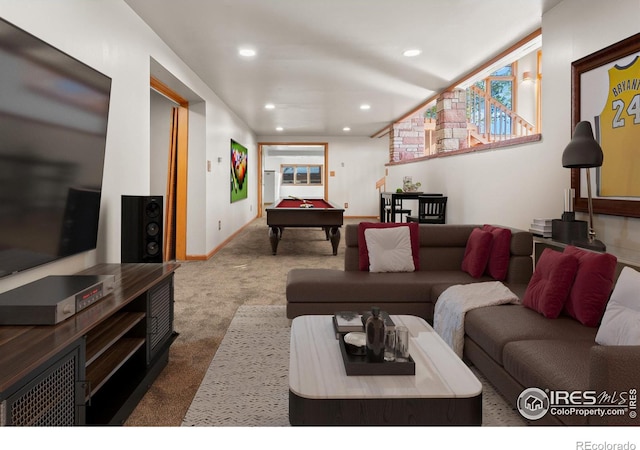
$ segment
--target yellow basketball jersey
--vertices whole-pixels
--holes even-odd
[[[599,130],[600,144],[603,150],[604,158],[600,173],[599,196],[628,197],[640,197],[640,55],[630,63],[624,67],[615,65],[609,69],[609,94],[605,105],[599,117]]]

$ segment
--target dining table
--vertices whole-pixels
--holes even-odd
[[[387,222],[386,210],[388,205],[390,209],[388,221],[391,222],[396,222],[396,210],[404,209],[403,205],[404,201],[411,200],[418,200],[418,196],[442,196],[442,193],[427,193],[420,191],[403,191],[399,192],[381,192],[380,195],[380,213],[379,211],[380,222]]]

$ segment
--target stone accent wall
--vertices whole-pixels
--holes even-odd
[[[467,147],[467,142],[468,134],[467,129],[466,106],[466,91],[459,89],[442,93],[437,100],[436,108],[437,114],[435,135],[437,152],[443,152],[459,150]]]
[[[435,143],[436,153],[459,150],[468,147],[468,136],[466,112],[466,90],[454,90],[442,93],[438,98],[436,104],[436,118],[435,131],[432,131],[432,138]],[[393,125],[389,135],[389,162],[397,162],[425,156],[425,125],[424,110],[420,110],[404,120]]]
[[[395,162],[411,159],[424,156],[425,140],[424,120],[423,111],[419,111],[412,116],[401,122],[394,124],[390,132],[390,161]]]

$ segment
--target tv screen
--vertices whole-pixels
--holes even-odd
[[[96,248],[111,83],[111,79],[28,33],[0,19],[0,277],[92,249]]]

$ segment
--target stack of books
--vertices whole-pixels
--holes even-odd
[[[336,334],[336,338],[338,338],[340,334],[359,331],[364,331],[364,326],[368,318],[371,314],[371,312],[367,312],[360,314],[354,311],[341,311],[335,313],[333,317],[333,323]],[[379,316],[384,320],[386,329],[395,330],[395,324],[389,315],[386,311],[381,311]]]
[[[540,236],[546,238],[552,238],[552,219],[543,219],[537,218],[539,219],[534,219],[530,226],[529,230],[533,235]]]
[[[334,314],[333,321],[336,333],[345,333],[357,331],[363,331],[364,327],[363,324],[362,315],[352,311],[341,311]]]

